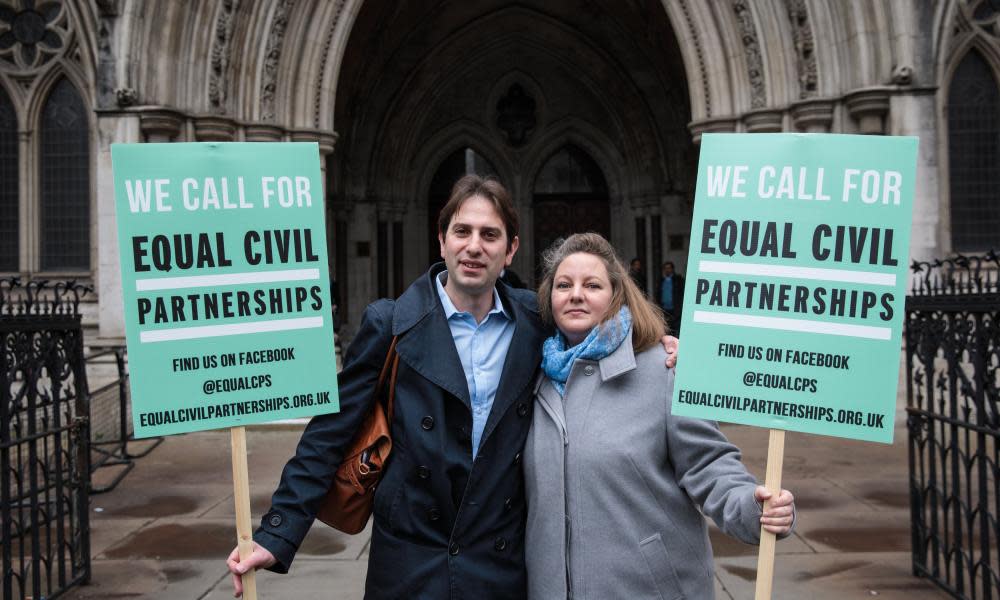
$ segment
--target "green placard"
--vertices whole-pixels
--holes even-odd
[[[918,138],[816,134],[707,134],[702,137],[683,312],[683,345],[673,398],[673,413],[764,427],[892,443],[914,192]]]
[[[115,195],[135,437],[146,437],[228,427],[339,411],[322,186],[316,143],[180,143],[176,144],[112,144]]]

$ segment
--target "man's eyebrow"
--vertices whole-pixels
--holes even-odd
[[[479,228],[481,231],[498,233],[502,231],[502,228],[493,226],[486,225]],[[452,222],[451,227],[452,229],[460,227],[475,228],[471,225],[466,223],[458,222]]]

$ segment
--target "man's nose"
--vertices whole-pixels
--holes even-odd
[[[475,233],[470,236],[468,244],[466,250],[471,254],[478,254],[482,249],[482,240],[478,233]]]

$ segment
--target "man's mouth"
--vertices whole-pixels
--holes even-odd
[[[471,269],[476,270],[485,268],[486,265],[483,263],[472,261],[460,261],[460,265],[467,269]]]

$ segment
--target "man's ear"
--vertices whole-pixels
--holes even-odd
[[[440,256],[443,260],[445,257],[445,246],[444,235],[439,232],[438,234],[439,246],[439,250]]]
[[[509,249],[506,255],[505,263],[505,267],[509,267],[516,252],[519,247],[519,237],[515,236],[512,241]]]

